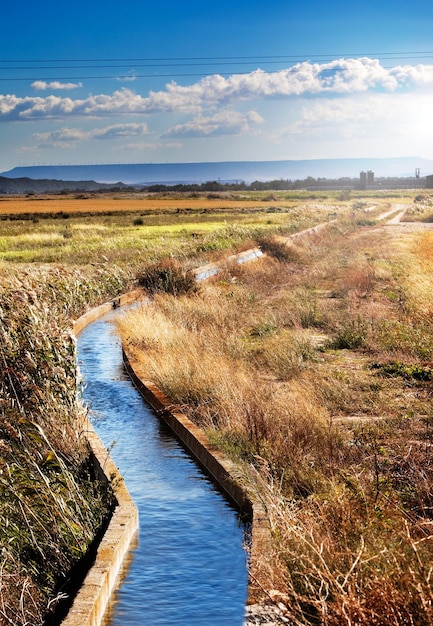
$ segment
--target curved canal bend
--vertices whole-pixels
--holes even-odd
[[[117,592],[109,617],[108,626],[205,626],[213,624],[220,626],[239,626],[244,625],[248,575],[244,548],[244,529],[235,510],[231,507],[147,405],[124,372],[120,341],[110,320],[119,312],[114,312],[86,327],[78,336],[78,362],[85,383],[82,394],[84,402],[89,408],[91,419],[97,432],[123,476],[127,487],[139,511],[140,525],[138,540],[126,576]]]

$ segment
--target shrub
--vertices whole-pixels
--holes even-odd
[[[395,376],[399,376],[407,380],[424,381],[431,381],[433,378],[433,369],[429,367],[426,367],[420,364],[407,364],[399,362],[392,362],[394,363],[383,364],[375,363],[371,365],[371,368],[381,373],[382,375],[391,377]]]
[[[145,288],[151,296],[159,292],[165,292],[176,296],[182,294],[192,293],[198,290],[196,282],[193,276],[184,271],[178,263],[172,260],[168,259],[147,267],[138,278],[139,285]]]
[[[350,319],[340,322],[338,326],[336,336],[330,343],[330,347],[337,349],[347,349],[351,350],[361,348],[365,346],[368,334],[368,326],[365,320],[359,316],[355,319]]]
[[[300,253],[295,247],[289,244],[280,242],[275,239],[268,237],[258,239],[258,245],[263,252],[281,262],[298,262],[300,259]]]

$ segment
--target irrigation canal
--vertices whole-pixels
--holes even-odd
[[[247,573],[246,554],[243,547],[245,530],[237,514],[143,400],[123,370],[120,340],[112,323],[113,317],[122,313],[117,311],[89,325],[78,336],[78,360],[84,383],[82,394],[96,430],[124,478],[127,487],[139,511],[140,525],[137,546],[133,551],[127,572],[110,608],[107,626],[211,626],[240,626],[244,624],[247,589]]]

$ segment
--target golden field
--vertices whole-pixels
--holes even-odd
[[[242,209],[266,208],[270,204],[270,200],[253,200],[240,198],[236,200],[231,199],[200,197],[196,198],[160,197],[71,197],[45,196],[36,198],[28,197],[0,198],[0,216],[27,214],[67,213],[76,214],[82,213],[129,212],[168,210],[195,210]],[[293,201],[278,199],[278,206],[286,208],[293,206]]]

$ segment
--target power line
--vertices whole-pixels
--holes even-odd
[[[433,50],[423,51],[415,51],[364,52],[350,53],[309,54],[285,55],[246,55],[242,56],[182,57],[143,57],[131,58],[127,57],[111,58],[87,58],[69,59],[65,58],[57,59],[0,59],[0,63],[84,63],[117,62],[129,62],[184,61],[208,61],[253,60],[283,59],[316,58],[325,57],[329,58],[342,57],[351,57],[374,56],[384,57],[395,56],[401,58],[405,58],[409,55],[433,55]]]
[[[1,68],[3,70],[42,70],[53,69],[57,70],[62,69],[126,69],[152,67],[156,68],[161,67],[194,67],[203,66],[208,67],[222,64],[219,62],[212,62],[165,63],[130,64],[115,65],[107,64],[95,65],[91,64],[85,65],[78,65],[24,66],[18,67],[14,66]],[[283,61],[279,60],[268,61],[260,60],[261,61],[252,60],[250,61],[228,61],[223,63],[224,66],[256,65],[258,62],[262,65],[279,64]],[[395,58],[408,60],[428,58],[433,58],[433,52],[431,53],[426,53],[422,56],[413,56],[397,57]],[[330,59],[325,59],[321,58],[319,62],[329,62]],[[390,60],[388,56],[386,60]]]
[[[215,62],[208,63],[198,62],[196,63],[158,64],[133,64],[111,65],[83,65],[65,66],[61,65],[55,66],[48,66],[12,67],[0,68],[3,70],[36,70],[59,69],[100,69],[115,68],[120,69],[129,68],[160,67],[175,67],[204,66],[208,67],[216,65],[220,67],[221,63]],[[243,65],[256,65],[257,61],[240,62],[238,61],[225,62],[223,66],[234,65],[238,66]],[[261,64],[278,64],[282,61],[261,61]]]
[[[248,75],[251,71],[222,71],[224,67],[231,66],[240,67],[250,65],[264,66],[281,64],[285,62],[297,63],[303,61],[314,61],[314,63],[324,63],[346,58],[372,57],[388,61],[424,59],[433,59],[433,51],[413,51],[409,52],[391,51],[379,53],[362,53],[327,56],[317,54],[304,57],[297,55],[239,56],[215,57],[185,57],[145,58],[80,59],[10,60],[0,59],[0,64],[32,63],[33,65],[7,66],[0,65],[0,71],[28,71],[102,69],[134,70],[138,68],[156,68],[207,67],[221,67],[221,71],[213,71],[221,76],[240,75]],[[204,71],[199,73],[195,72],[161,73],[137,73],[109,75],[39,76],[24,76],[0,77],[0,81],[43,81],[66,80],[70,81],[85,80],[105,80],[116,79],[120,80],[144,78],[162,79],[194,77],[202,77],[208,73]],[[393,67],[383,65],[386,70]],[[69,65],[57,65],[65,62]],[[34,65],[42,62],[45,65]],[[340,69],[335,68],[331,72]]]
[[[16,77],[0,77],[0,81],[31,81],[35,82],[40,81],[72,81],[95,80],[117,80],[122,81],[133,80],[141,78],[166,79],[193,77],[204,77],[206,73],[169,73],[163,74],[159,73],[147,74],[132,74],[102,75],[68,76],[50,76]],[[232,72],[223,72],[219,71],[214,74],[225,77],[234,75],[241,76],[248,76],[252,71]],[[337,71],[344,71],[348,68],[334,68],[327,70],[321,70],[320,74],[331,74]],[[392,69],[393,66],[381,66],[385,69]],[[276,72],[283,70],[274,70]]]
[[[175,74],[172,73],[168,74],[140,74],[120,75],[100,76],[102,75],[94,76],[77,76],[61,77],[57,76],[53,77],[20,77],[4,78],[0,77],[0,81],[38,81],[71,80],[93,80],[116,79],[118,80],[142,78],[167,78],[190,77],[203,77],[203,73],[187,73]],[[218,75],[223,76],[229,76],[233,74],[232,72],[218,72]],[[247,75],[251,72],[236,72],[237,75]]]

